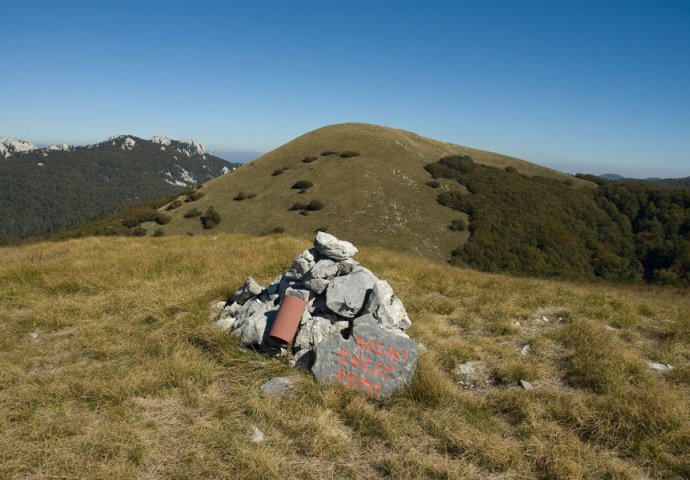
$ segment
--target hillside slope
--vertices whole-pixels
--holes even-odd
[[[432,178],[422,167],[447,155],[471,155],[476,162],[502,168],[510,165],[525,175],[537,175],[561,180],[572,179],[577,187],[591,184],[549,169],[510,157],[433,140],[405,131],[367,124],[349,123],[324,127],[306,134],[241,167],[231,175],[210,182],[201,189],[207,195],[199,201],[172,212],[172,221],[163,228],[166,234],[236,232],[258,235],[277,229],[288,233],[309,235],[317,229],[324,229],[362,244],[375,245],[418,254],[436,260],[447,260],[451,251],[467,240],[468,232],[454,232],[447,228],[451,221],[463,215],[441,207],[437,203],[438,191],[426,185]],[[203,213],[211,205],[220,214],[221,222],[213,231],[205,232],[197,218],[184,218],[185,214],[194,207]],[[307,216],[287,210],[296,203],[308,204],[312,199],[324,203],[321,210],[308,212]],[[290,187],[302,179],[314,184],[303,193]],[[241,192],[255,197],[243,200],[232,200]],[[342,152],[358,152],[359,156],[341,158]],[[309,163],[302,162],[307,157],[315,158]],[[321,155],[330,151],[338,154]]]
[[[381,278],[388,280],[407,308],[413,324],[409,334],[425,346],[412,386],[382,403],[336,387],[320,388],[308,373],[293,370],[281,359],[269,358],[240,347],[233,338],[215,329],[209,319],[209,302],[225,297],[251,275],[264,285],[289,266],[293,257],[311,243],[307,240],[280,236],[257,237],[220,235],[212,237],[128,238],[95,238],[0,249],[0,478],[206,478],[287,479],[442,478],[495,479],[688,478],[690,474],[690,295],[660,287],[616,287],[505,277],[432,263],[418,257],[366,247],[355,257]],[[258,387],[274,375],[299,374],[299,390],[289,398],[264,396]],[[470,361],[477,376],[466,377],[457,366]],[[266,433],[264,442],[251,442],[254,426]],[[648,362],[674,365],[670,372],[651,369]],[[518,379],[528,380],[535,388],[529,392],[515,386]]]
[[[192,140],[175,141],[162,137],[155,137],[151,140],[122,135],[94,145],[75,147],[64,145],[38,149],[28,142],[13,142],[3,139],[7,147],[0,157],[0,243],[23,237],[39,235],[78,225],[84,221],[112,213],[124,204],[155,199],[173,194],[218,176],[232,169],[234,165],[205,152],[202,145]]]

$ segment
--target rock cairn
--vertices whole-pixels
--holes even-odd
[[[318,232],[313,248],[306,250],[296,257],[290,269],[263,289],[251,276],[227,301],[218,306],[223,307],[216,325],[250,346],[289,357],[293,365],[310,369],[320,383],[339,383],[377,398],[385,397],[411,381],[417,363],[418,345],[404,333],[411,323],[403,304],[386,281],[378,279],[375,275],[352,258],[357,252],[357,248],[349,242],[340,240],[326,232]],[[267,337],[285,295],[296,296],[305,302],[306,306],[294,339],[290,345],[279,348]]]

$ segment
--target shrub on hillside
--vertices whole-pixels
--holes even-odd
[[[321,210],[324,206],[324,205],[321,201],[317,200],[311,200],[306,206],[306,210],[311,211],[316,211]]]
[[[161,213],[158,213],[154,218],[155,223],[159,224],[160,225],[164,225],[170,222],[171,218],[171,217]]]
[[[475,164],[471,157],[467,155],[457,155],[453,156],[449,156],[445,157],[439,160],[440,163],[454,170],[463,174],[471,173],[475,168]]]
[[[301,161],[304,163],[310,163],[315,162],[318,158],[319,157],[313,156],[307,156]]]
[[[220,216],[213,206],[209,206],[205,214],[199,218],[204,229],[211,229],[218,225],[221,220]]]
[[[328,151],[323,151],[321,154],[321,156],[325,156],[338,155],[339,153],[339,152],[327,150]]]
[[[462,219],[455,219],[449,224],[448,229],[452,231],[465,231],[466,229],[466,224],[464,220]]]
[[[136,227],[131,230],[131,235],[134,236],[141,237],[145,236],[147,231],[145,228],[140,227]]]
[[[241,201],[253,198],[257,195],[253,193],[247,193],[243,191],[240,191],[234,198],[233,196],[233,200],[237,201]]]
[[[164,232],[163,230],[159,228],[160,229],[156,229],[153,234],[154,237],[159,237],[164,236]]]
[[[360,156],[361,154],[360,152],[356,151],[348,150],[350,151],[345,151],[340,154],[340,157],[343,158],[350,158]]]
[[[508,166],[504,168],[507,173],[513,173],[517,172],[517,169],[513,166]]]
[[[284,170],[282,169],[277,169],[276,171],[275,169],[271,175],[272,176],[278,176],[283,174],[284,172]]]
[[[296,202],[287,210],[292,211],[298,211],[302,212],[315,211],[321,210],[325,205],[320,201],[315,199],[305,204],[306,203]]]
[[[300,193],[305,193],[307,189],[311,188],[314,184],[310,181],[304,180],[299,180],[293,184],[291,188],[294,189],[300,190]]]
[[[178,208],[182,205],[182,201],[178,199],[172,202],[166,207],[166,211],[168,211],[173,210]]]
[[[195,218],[201,216],[202,213],[196,208],[192,208],[192,209],[188,211],[184,214],[184,218]]]
[[[435,189],[440,187],[442,185],[436,180],[433,180],[426,182],[426,185],[430,187]]]
[[[196,201],[203,197],[205,195],[204,193],[197,190],[192,190],[192,191],[186,194],[185,199],[184,201],[188,203],[191,202]]]

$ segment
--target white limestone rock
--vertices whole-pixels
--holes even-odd
[[[331,281],[339,272],[339,265],[335,262],[329,259],[324,259],[317,262],[305,276],[303,280],[305,286],[315,293],[320,295],[327,288]]]
[[[278,309],[272,302],[263,302],[257,299],[251,299],[240,308],[235,316],[235,320],[232,326],[232,334],[236,337],[243,343],[249,345],[264,345],[268,332],[268,327],[272,322]]]
[[[314,241],[314,248],[324,256],[336,261],[344,261],[349,259],[358,252],[358,249],[350,242],[339,240],[336,237],[325,232],[318,232]]]
[[[362,309],[369,293],[370,293],[378,279],[368,269],[361,267],[357,267],[353,272],[347,275],[334,278],[326,292],[326,307],[332,312],[343,317],[350,318],[354,318]]]
[[[392,288],[385,280],[377,280],[373,288],[366,307],[366,311],[372,314],[378,321],[382,328],[389,330],[405,330],[411,326],[411,322],[401,301],[394,293]]]
[[[24,140],[17,140],[14,138],[6,137],[2,137],[0,140],[0,157],[7,158],[15,154],[24,152],[28,152],[38,149],[35,145],[28,141]]]
[[[302,350],[307,350],[312,349],[321,342],[329,335],[335,332],[339,332],[349,327],[349,321],[341,320],[334,316],[328,316],[325,314],[318,314],[312,317],[311,314],[306,321],[301,322],[294,344],[295,348]]]
[[[251,298],[255,297],[261,294],[264,290],[252,277],[248,277],[244,284],[237,290],[233,294],[230,299],[229,303],[233,303],[235,302],[241,305]]]
[[[315,260],[314,251],[310,249],[304,250],[301,254],[296,257],[290,269],[286,274],[288,276],[293,278],[300,279],[315,265]]]

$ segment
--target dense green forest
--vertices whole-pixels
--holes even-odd
[[[635,182],[614,182],[598,179],[596,188],[573,187],[572,182],[523,175],[512,168],[503,169],[477,164],[468,156],[445,157],[425,167],[433,177],[453,179],[466,188],[451,188],[438,194],[440,204],[468,214],[470,236],[467,242],[451,253],[451,263],[467,265],[481,270],[535,276],[560,276],[568,278],[599,278],[627,282],[642,281],[690,285],[690,192]]]
[[[18,239],[49,234],[76,227],[88,221],[112,215],[126,205],[145,202],[178,193],[191,186],[196,182],[201,183],[222,174],[225,168],[233,168],[232,164],[211,155],[188,155],[181,151],[184,145],[176,142],[165,146],[135,137],[136,146],[130,149],[122,148],[125,136],[90,147],[79,147],[70,151],[57,151],[39,150],[0,160],[0,245]]]

